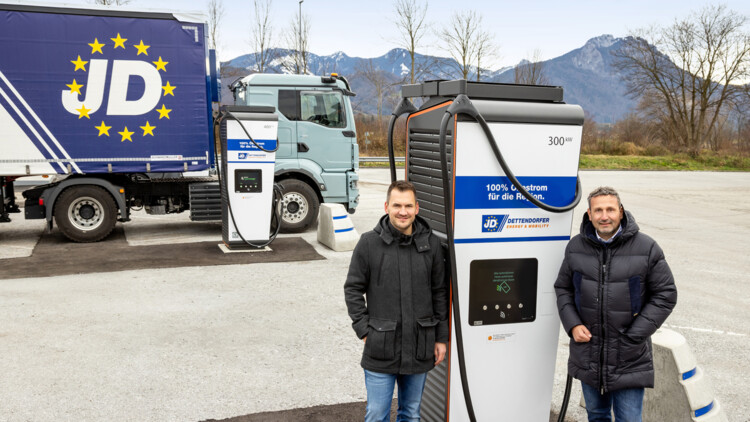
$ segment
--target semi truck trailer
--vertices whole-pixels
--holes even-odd
[[[46,219],[48,231],[55,226],[72,241],[91,242],[105,238],[119,222],[129,222],[131,211],[143,209],[150,214],[190,212],[191,221],[221,220],[221,199],[216,148],[218,112],[218,80],[213,52],[207,48],[206,18],[200,14],[88,6],[84,9],[22,2],[0,4],[0,126],[0,222],[10,222],[15,213],[23,212],[25,219]],[[236,105],[273,105],[279,118],[279,151],[274,178],[284,193],[279,204],[283,231],[304,231],[315,222],[320,201],[342,203],[352,213],[358,204],[358,149],[350,98],[353,94],[343,76],[254,75],[235,84]],[[45,176],[50,182],[23,190],[23,208],[16,203],[15,180],[25,176]]]

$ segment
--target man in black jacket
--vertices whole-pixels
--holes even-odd
[[[347,307],[356,336],[365,342],[361,365],[364,369],[367,394],[367,407],[365,421],[389,421],[394,384],[398,383],[398,421],[419,421],[420,407],[427,372],[444,359],[449,336],[448,319],[448,292],[445,277],[442,248],[438,238],[432,234],[428,223],[417,215],[419,210],[414,186],[409,182],[397,181],[390,184],[385,205],[386,213],[373,230],[362,235],[353,253],[344,289]]]
[[[589,208],[584,216],[579,235],[572,238],[566,248],[565,257],[555,284],[559,314],[564,328],[571,338],[568,373],[581,381],[589,421],[609,421],[612,408],[617,422],[641,421],[644,388],[653,388],[654,382],[651,336],[664,322],[676,304],[677,293],[672,274],[661,249],[653,239],[640,232],[632,215],[623,209],[618,193],[610,187],[599,187],[588,196]]]

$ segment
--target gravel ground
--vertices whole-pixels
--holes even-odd
[[[0,280],[0,398],[0,419],[12,421],[99,421],[192,421],[227,418],[288,409],[361,402],[366,398],[359,360],[362,344],[353,336],[344,304],[342,287],[351,253],[334,252],[317,243],[315,230],[302,235],[326,260],[302,262],[140,269],[112,272]],[[642,230],[656,239],[664,250],[676,278],[679,294],[678,304],[667,326],[685,336],[731,421],[749,421],[750,361],[741,357],[750,349],[750,260],[746,259],[750,248],[750,173],[583,171],[581,175],[584,193],[599,185],[611,185],[621,192],[623,203],[634,214]],[[190,222],[186,216],[148,216],[138,214],[123,228],[130,245],[175,244],[174,254],[182,253],[178,244],[221,239],[219,226]],[[361,169],[361,206],[351,218],[360,234],[371,229],[382,212],[389,171],[381,169]],[[0,260],[30,255],[44,227],[38,220],[23,221],[18,213],[13,223],[0,225]],[[561,403],[567,355],[567,337],[560,335],[552,411]],[[584,421],[584,411],[577,406],[581,388],[574,386],[568,420]],[[576,232],[586,205],[582,203],[573,219]]]

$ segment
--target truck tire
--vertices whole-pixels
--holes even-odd
[[[72,241],[84,243],[100,241],[110,234],[116,223],[117,208],[111,195],[101,187],[87,185],[89,186],[73,186],[63,191],[55,202],[54,219],[61,232]]]
[[[319,200],[317,195],[313,189],[307,184],[301,181],[294,179],[287,179],[279,182],[282,190],[282,199],[279,204],[281,215],[281,232],[286,233],[298,233],[307,230],[317,218],[319,207]]]

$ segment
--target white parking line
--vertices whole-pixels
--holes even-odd
[[[713,330],[715,329],[693,327],[681,326],[674,325],[668,324],[663,324],[664,327],[668,328],[688,330],[697,332],[701,332],[733,336],[746,337],[747,334],[731,332],[732,331]]]

